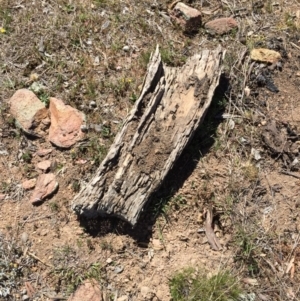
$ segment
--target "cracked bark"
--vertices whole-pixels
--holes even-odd
[[[100,215],[114,215],[135,225],[145,204],[153,193],[157,190],[185,147],[191,139],[195,131],[202,122],[211,103],[214,92],[218,84],[221,71],[221,65],[224,53],[220,46],[215,50],[203,50],[198,54],[188,59],[185,65],[179,68],[173,68],[166,66],[162,63],[158,47],[150,59],[141,94],[125,121],[121,130],[116,137],[106,157],[102,162],[92,179],[81,190],[73,200],[72,207],[75,212],[88,218],[93,218]]]

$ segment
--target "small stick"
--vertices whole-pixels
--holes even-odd
[[[300,50],[300,47],[294,43],[292,42],[290,42],[290,44],[299,50]]]
[[[46,266],[51,267],[49,268],[53,268],[55,267],[45,262],[38,257],[32,253],[31,252],[27,252],[28,255],[40,262]]]
[[[51,217],[57,214],[55,212],[54,214],[46,215],[39,217],[29,220],[26,220],[23,222],[23,226],[25,223],[30,223],[38,220]]]
[[[288,274],[292,269],[294,265],[295,257],[292,257],[286,269],[285,273]]]
[[[179,1],[180,3],[180,0],[176,0],[174,1],[170,4],[168,8],[170,9],[168,10],[172,10]]]
[[[35,291],[30,282],[25,282],[25,285],[27,293],[28,294],[30,298],[32,298],[35,292]]]
[[[286,171],[282,170],[281,172],[280,170],[280,173],[294,177],[298,179],[300,179],[300,176],[297,175],[291,172]]]
[[[206,213],[205,232],[209,243],[212,249],[218,251],[222,249],[222,247],[217,238],[212,227],[213,215],[211,206],[209,206]]]
[[[59,296],[51,296],[47,294],[44,293],[42,294],[53,301],[60,300],[67,300],[68,298],[67,297]]]
[[[245,47],[245,48],[241,53],[239,56],[238,63],[237,62],[236,66],[233,66],[237,69],[239,69],[240,65],[241,66],[244,59],[248,51],[247,47]],[[244,84],[245,86],[245,83]]]

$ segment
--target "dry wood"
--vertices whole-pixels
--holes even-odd
[[[65,300],[69,299],[67,297],[56,295],[58,296],[51,296],[45,293],[42,293],[43,295],[52,301]]]
[[[280,172],[280,173],[291,176],[295,178],[300,179],[300,176],[294,173],[287,171],[283,170],[281,171]]]
[[[40,220],[45,218],[49,218],[55,215],[56,217],[57,215],[57,213],[53,213],[55,214],[50,214],[35,218],[28,220],[30,219],[25,220],[22,225],[23,226],[27,223],[29,223]]]
[[[37,256],[30,252],[27,252],[28,255],[33,258],[40,262],[46,266],[51,267],[49,268],[53,268],[55,267],[45,262]]]
[[[141,94],[132,110],[126,119],[122,128],[118,134],[106,157],[91,180],[79,193],[73,200],[72,208],[78,214],[90,218],[100,215],[115,215],[134,225],[149,198],[158,188],[192,137],[195,131],[202,122],[210,104],[221,73],[221,64],[224,53],[220,47],[213,51],[205,50],[189,59],[183,67],[179,68],[167,67],[162,63],[158,47],[151,58]]]
[[[212,227],[213,219],[213,214],[211,206],[207,209],[206,214],[205,230],[206,236],[210,245],[212,249],[218,251],[222,249],[222,247],[217,238]]]
[[[30,298],[34,298],[33,297],[35,293],[35,291],[33,287],[30,282],[26,281],[25,284],[26,289],[27,293]]]

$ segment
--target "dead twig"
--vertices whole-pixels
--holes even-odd
[[[247,53],[248,53],[248,49],[246,46],[242,51],[239,56],[238,61],[235,66],[234,66],[237,71],[238,71],[241,66],[242,65]],[[245,81],[244,84],[245,86]]]
[[[39,217],[29,220],[25,220],[22,225],[23,226],[25,225],[23,224],[29,223],[42,219],[51,217],[58,214],[54,213],[54,214],[46,215]]]
[[[67,300],[68,298],[67,297],[59,296],[51,296],[47,294],[43,293],[45,294],[42,294],[52,301],[63,300]]]
[[[25,284],[26,289],[27,293],[30,298],[33,298],[33,296],[35,292],[34,288],[32,287],[31,283],[26,281]]]
[[[174,1],[170,4],[168,8],[170,9],[168,10],[172,10],[179,1],[180,3],[180,0],[176,0]]]
[[[291,272],[291,277],[292,279],[294,274],[295,262],[294,264],[295,260],[295,257],[292,257],[288,264],[286,269],[285,274],[289,274],[287,273]]]
[[[287,260],[290,261],[290,262],[289,266],[290,265],[292,261],[293,264],[294,262],[293,258],[295,257],[294,254],[295,249],[298,247],[300,238],[300,234],[298,234],[297,237],[298,238],[296,238],[291,251],[289,255]],[[287,271],[286,273],[288,273],[288,268]]]
[[[282,174],[283,174],[291,176],[295,178],[300,179],[300,176],[299,176],[294,173],[283,170],[279,172]]]
[[[269,266],[274,274],[277,275],[278,272],[274,265],[267,259],[263,257],[261,257]]]
[[[55,267],[45,262],[41,259],[32,253],[31,252],[27,252],[28,255],[40,262],[46,266],[51,267],[49,268],[53,268]]]
[[[299,50],[300,50],[300,47],[294,43],[292,42],[290,42],[290,44]]]
[[[206,212],[206,213],[205,232],[209,243],[212,249],[218,251],[222,249],[222,247],[217,238],[212,227],[213,215],[211,206],[209,206]]]

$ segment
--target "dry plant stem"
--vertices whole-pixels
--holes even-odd
[[[275,275],[277,275],[278,272],[274,266],[270,261],[263,257],[261,257],[269,266]]]
[[[233,68],[235,67],[238,71],[238,69],[241,64],[244,57],[246,53],[245,50],[239,57],[235,63],[234,62],[234,67],[233,67],[231,68],[230,77],[235,76],[234,72],[232,72]],[[243,115],[241,111],[232,101],[231,97],[229,97],[229,105],[228,112],[230,112],[233,116],[235,111],[236,110],[242,115]],[[229,118],[226,123],[226,126],[223,135],[225,137],[227,133],[229,121]],[[231,111],[232,106],[235,108],[233,109],[231,113]]]
[[[248,80],[252,72],[253,68],[255,64],[255,62],[252,62],[249,68],[247,75],[244,80],[244,85],[245,87],[246,83]],[[249,63],[251,59],[250,60],[250,56],[248,59],[248,63]]]
[[[266,173],[264,173],[264,175],[266,179],[268,185],[269,191],[271,195],[273,202],[274,200],[274,192],[271,185],[268,177]]]
[[[47,294],[43,293],[45,294],[42,294],[52,301],[63,300],[67,300],[68,298],[67,297],[59,296],[51,296]]]
[[[228,3],[229,2],[225,0],[221,0],[222,3],[226,4],[226,5],[230,10],[233,15],[234,15],[234,7]]]
[[[248,49],[249,48],[245,47],[239,56],[237,64],[235,64],[234,68],[237,70],[239,70],[240,66],[241,66],[246,55],[248,51]],[[245,86],[245,81],[244,84]]]
[[[245,68],[246,66],[244,73],[244,79],[243,84],[241,88],[242,93],[242,97],[241,99],[245,98],[244,97],[246,84],[247,83],[252,71],[254,65],[254,61],[250,66],[248,72],[247,71],[247,66],[249,66],[250,58],[249,56],[248,59],[246,63],[245,64]],[[245,56],[246,54],[244,51],[242,55]]]
[[[25,285],[27,293],[30,298],[32,298],[35,292],[35,291],[30,282],[25,282]]]
[[[51,265],[47,263],[46,263],[38,257],[32,253],[31,252],[27,252],[28,255],[40,262],[46,266],[52,268],[53,268],[55,267]]]
[[[128,250],[125,251],[130,254],[131,255],[133,255],[131,256],[137,259],[142,262],[144,261],[136,254],[135,253]]]
[[[212,249],[218,251],[222,249],[222,247],[217,238],[212,227],[213,217],[212,209],[211,206],[209,206],[206,212],[206,213],[205,232],[209,243]]]
[[[180,3],[180,0],[176,0],[174,1],[169,5],[169,9],[172,10],[179,1]]]
[[[25,220],[22,225],[23,227],[24,225],[24,224],[33,222],[39,220],[46,218],[53,217],[51,216],[57,215],[57,213],[53,213],[55,214],[46,215],[39,217],[29,220]]]
[[[280,173],[291,176],[295,178],[300,179],[300,176],[299,176],[294,173],[283,170],[281,171],[280,172]]]
[[[299,50],[300,50],[300,47],[294,43],[292,42],[290,42],[290,44]]]
[[[298,234],[292,249],[289,255],[287,260],[289,261],[293,260],[294,256],[293,255],[295,250],[298,246],[299,244],[300,234]],[[295,261],[291,262],[294,263],[294,262]]]
[[[285,272],[287,274],[291,271],[294,266],[295,257],[292,257],[288,264],[288,265]]]
[[[248,49],[246,47],[241,53],[231,69],[230,74],[230,78],[234,77],[236,78],[235,74],[233,71],[233,69],[239,70],[240,66],[241,66],[244,59],[247,53]],[[229,101],[230,106],[229,110],[229,112],[232,105],[236,111],[240,113],[241,116],[245,115],[244,114],[243,110],[234,103],[231,99],[231,95],[230,94]],[[244,74],[244,79],[242,87],[240,89],[242,92],[242,98],[240,99],[243,99],[245,91],[246,83],[250,74],[247,75],[245,70]],[[250,58],[248,58],[248,60],[246,64],[244,65],[248,66]]]

